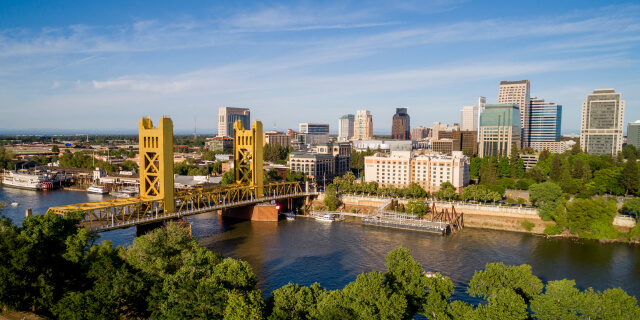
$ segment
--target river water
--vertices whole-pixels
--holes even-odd
[[[290,282],[306,285],[318,282],[327,289],[341,288],[355,279],[358,274],[373,270],[384,271],[385,254],[401,245],[410,249],[415,259],[427,270],[437,271],[452,278],[456,287],[455,298],[471,302],[475,300],[463,293],[475,270],[482,270],[487,263],[500,262],[511,265],[530,264],[534,274],[544,281],[564,279],[574,279],[581,290],[591,286],[598,291],[618,286],[631,295],[640,297],[640,246],[616,243],[606,244],[595,241],[556,238],[550,239],[540,236],[523,233],[467,228],[454,235],[442,236],[414,231],[385,228],[359,224],[357,218],[349,218],[344,222],[321,222],[306,218],[299,218],[294,221],[264,222],[239,221],[221,217],[214,213],[205,213],[191,217],[194,235],[202,246],[224,255],[249,261],[259,280],[259,286],[266,294]],[[47,207],[112,198],[110,196],[92,195],[82,192],[64,191],[36,192],[0,187],[0,201],[20,203],[18,207],[6,207],[2,212],[16,223],[23,221],[25,208],[32,208],[35,213],[44,213]],[[109,240],[118,245],[130,245],[135,235],[135,228],[100,233],[101,239]]]

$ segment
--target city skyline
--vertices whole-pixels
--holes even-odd
[[[198,132],[216,132],[218,107],[242,107],[251,109],[252,118],[261,120],[269,129],[275,121],[279,130],[295,129],[300,122],[328,123],[337,134],[337,118],[351,110],[368,109],[376,120],[373,131],[377,134],[390,131],[394,109],[407,107],[414,126],[459,122],[459,110],[466,105],[473,105],[479,95],[487,98],[487,103],[497,103],[499,81],[530,80],[531,95],[563,105],[563,133],[579,133],[581,106],[585,96],[598,88],[614,88],[626,100],[625,125],[640,118],[637,50],[640,37],[640,6],[618,2],[605,6],[595,2],[580,2],[580,9],[571,4],[543,3],[530,4],[503,2],[488,4],[471,1],[444,1],[352,4],[339,2],[301,4],[285,2],[268,4],[213,5],[202,2],[183,4],[144,3],[134,6],[116,1],[105,4],[47,4],[20,2],[7,4],[0,14],[0,102],[5,116],[0,117],[0,129],[6,131],[36,128],[75,130],[135,129],[139,116],[172,116],[177,131],[193,132],[193,108],[198,117]]]

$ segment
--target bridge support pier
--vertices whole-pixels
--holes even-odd
[[[219,211],[219,214],[225,217],[235,218],[239,219],[255,221],[278,221],[279,218],[278,211],[275,204],[261,204],[259,205],[253,205],[228,209]]]

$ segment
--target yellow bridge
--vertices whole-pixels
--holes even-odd
[[[62,215],[79,211],[84,213],[83,225],[90,230],[98,232],[163,221],[215,210],[220,210],[250,205],[269,201],[308,196],[316,193],[302,190],[299,182],[263,183],[262,123],[255,120],[251,129],[245,129],[239,120],[234,125],[234,171],[235,183],[216,187],[204,187],[183,191],[175,191],[173,177],[173,125],[170,118],[162,117],[158,128],[154,128],[150,118],[142,118],[139,125],[140,177],[140,196],[135,197],[69,205],[49,208],[48,212]]]

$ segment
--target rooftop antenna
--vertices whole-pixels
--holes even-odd
[[[197,138],[196,123],[196,109],[194,105],[194,140],[198,139]]]

